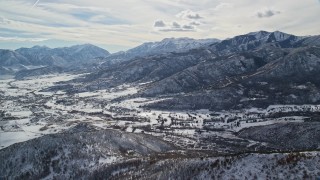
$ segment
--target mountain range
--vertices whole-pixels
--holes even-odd
[[[208,45],[215,42],[219,42],[219,39],[207,39],[197,40],[189,38],[168,38],[158,42],[149,42],[124,52],[120,52],[112,54],[105,50],[96,46],[89,44],[79,45],[68,47],[51,49],[45,46],[35,46],[31,48],[22,48],[15,50],[0,50],[0,67],[1,71],[0,74],[16,74],[16,78],[21,78],[31,76],[52,73],[59,73],[63,71],[82,71],[86,70],[90,71],[95,70],[98,65],[100,69],[116,63],[126,61],[136,57],[142,57],[142,56],[159,54],[171,52],[179,52],[186,51]]]
[[[144,43],[138,46],[128,50],[115,53],[105,58],[105,62],[101,65],[104,67],[107,67],[111,65],[119,62],[123,62],[129,60],[139,57],[144,57],[150,55],[155,55],[168,53],[173,52],[184,52],[193,49],[204,47],[216,42],[221,42],[219,41],[221,40],[212,38],[210,39],[203,39],[181,38],[166,38],[161,41],[157,42],[150,42]]]
[[[192,178],[201,179],[314,179],[320,175],[319,141],[320,137],[319,113],[320,107],[320,36],[297,36],[277,31],[273,32],[258,31],[223,40],[212,39],[198,40],[187,38],[168,38],[158,42],[149,42],[127,51],[111,54],[105,50],[89,44],[53,49],[46,47],[21,48],[16,50],[0,50],[0,76],[8,74],[15,75],[15,79],[1,81],[0,97],[1,101],[0,118],[1,141],[0,146],[0,179],[187,179]],[[40,77],[45,74],[52,74],[52,76]]]
[[[273,32],[260,31],[238,36],[226,40],[214,42],[208,45],[185,51],[156,54],[133,58],[129,61],[122,61],[105,67],[97,72],[93,72],[78,82],[86,82],[85,85],[75,85],[74,90],[95,90],[113,87],[126,83],[148,83],[140,90],[139,95],[152,97],[163,96],[172,97],[167,100],[148,105],[149,107],[156,108],[197,109],[205,108],[216,109],[232,109],[256,107],[264,107],[274,103],[287,104],[320,103],[319,86],[320,78],[314,74],[320,74],[320,36],[311,36],[301,37],[288,34],[277,31]],[[302,89],[296,87],[308,87]]]
[[[320,74],[320,36],[297,36],[277,31],[273,32],[257,31],[220,41],[216,39],[196,40],[188,38],[168,38],[158,42],[145,43],[128,51],[111,54],[104,50],[92,45],[82,45],[65,48],[52,49],[45,47],[22,48],[14,51],[6,50],[0,50],[0,65],[2,74],[10,70],[21,71],[16,73],[16,77],[20,78],[47,73],[57,73],[69,70],[81,72],[86,69],[89,74],[84,78],[74,80],[75,84],[71,83],[67,90],[69,92],[90,91],[109,88],[128,83],[146,83],[139,92],[140,97],[149,97],[166,96],[170,99],[147,105],[152,108],[199,109],[203,108],[216,109],[232,109],[256,107],[264,107],[274,103],[289,104],[320,103],[320,78],[314,74]],[[42,66],[36,69],[25,70],[36,66]]]
[[[103,49],[93,45],[87,44],[82,45],[78,45],[70,47],[60,48],[56,48],[52,49],[44,46],[35,46],[31,48],[22,48],[15,50],[0,50],[0,67],[8,73],[14,74],[15,73],[24,70],[30,70],[37,69],[50,66],[51,67],[58,67],[62,68],[77,67],[83,64],[92,64],[98,62],[97,57],[104,57],[109,55],[110,53]]]

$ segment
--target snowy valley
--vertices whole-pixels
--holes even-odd
[[[71,55],[92,60],[77,67],[77,59],[62,65],[57,62],[58,55],[52,54],[54,64],[48,63],[35,69],[21,69],[12,76],[14,65],[10,64],[11,72],[0,79],[0,162],[0,179],[104,179],[186,179],[190,177],[202,179],[313,179],[320,176],[319,158],[320,142],[320,83],[318,75],[320,71],[320,59],[319,36],[299,37],[279,32],[270,32],[260,31],[221,41],[214,39],[203,40],[181,39],[166,39],[160,42],[147,43],[126,52],[111,54],[90,45],[78,46],[66,50],[77,51]],[[46,55],[37,62],[47,58],[46,53],[55,52],[62,49],[45,50]],[[28,48],[10,53],[23,53],[28,55]],[[33,47],[30,54],[40,51],[41,47]],[[141,51],[145,52],[142,57],[137,56]],[[93,57],[99,51],[99,57]],[[66,61],[69,55],[64,55]]]

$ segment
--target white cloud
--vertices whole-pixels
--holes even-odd
[[[0,16],[0,24],[10,24],[10,20],[6,18]]]
[[[191,32],[196,31],[192,28],[188,29],[190,28],[162,28],[164,29],[160,29],[159,31],[166,32]]]
[[[93,16],[90,18],[88,19],[92,22],[100,22],[106,19],[107,17],[104,15],[96,15],[94,16]]]
[[[245,0],[201,0],[197,1],[189,0],[138,0],[134,1],[130,0],[115,1],[107,0],[96,0],[92,1],[84,0],[52,0],[40,1],[32,8],[36,0],[0,0],[0,36],[3,37],[10,37],[25,38],[27,33],[32,35],[29,37],[40,37],[46,39],[69,41],[78,41],[99,44],[119,46],[135,46],[147,41],[154,41],[169,37],[214,38],[224,39],[236,35],[259,30],[265,30],[270,31],[279,30],[298,35],[320,34],[320,21],[318,21],[319,9],[319,5],[318,1],[313,1],[271,0],[267,1]],[[162,20],[163,24],[155,24],[156,19]],[[264,7],[268,7],[272,5],[269,9],[261,9]],[[261,19],[259,17],[275,17]],[[6,34],[1,30],[6,28]],[[12,31],[9,35],[7,31]],[[24,34],[19,33],[24,30]]]
[[[224,9],[225,8],[229,8],[233,7],[233,4],[229,3],[221,2],[221,3],[217,5],[214,9],[214,10],[218,11]]]
[[[34,7],[38,4],[40,0],[36,0],[36,1],[33,5],[32,7]]]
[[[11,41],[20,42],[40,42],[45,41],[50,39],[44,38],[29,38],[13,37],[1,37],[0,35],[0,41],[6,41],[13,42]]]
[[[204,18],[197,13],[196,13],[190,10],[184,10],[182,11],[174,16],[173,16],[169,19],[173,19],[173,21],[169,22],[164,22],[163,20],[159,20],[155,21],[154,25],[154,29],[157,31],[162,32],[196,32],[197,30],[197,28],[195,28],[201,24],[199,21],[196,20],[202,19]]]
[[[204,18],[197,13],[190,10],[185,10],[183,11],[182,11],[176,15],[177,17],[185,19],[199,19]]]

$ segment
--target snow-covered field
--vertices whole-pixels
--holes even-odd
[[[57,82],[68,81],[80,76],[81,75],[60,74],[35,77],[31,79],[21,80],[8,79],[0,80],[0,111],[2,115],[0,123],[0,149],[15,143],[28,140],[34,138],[47,134],[61,132],[81,122],[89,123],[99,128],[120,128],[128,132],[142,133],[146,133],[161,137],[165,133],[192,138],[198,134],[199,130],[206,129],[224,129],[233,132],[237,132],[244,128],[255,126],[261,126],[284,122],[302,122],[308,117],[294,116],[274,118],[268,118],[271,114],[279,112],[320,112],[320,105],[273,105],[265,109],[261,109],[253,108],[240,111],[233,111],[213,112],[205,109],[194,111],[174,111],[154,110],[144,109],[143,106],[166,99],[154,98],[144,98],[133,96],[139,91],[142,84],[138,85],[127,84],[109,89],[71,94],[67,94],[63,91],[42,92],[42,90],[52,86]]]
[[[39,137],[45,134],[56,133],[66,129],[65,125],[59,125],[46,122],[46,119],[57,114],[57,111],[47,110],[41,112],[48,114],[41,118],[39,122],[31,122],[35,116],[33,108],[41,109],[43,104],[39,103],[38,105],[37,101],[42,99],[42,95],[50,97],[59,96],[64,93],[60,91],[56,92],[38,92],[53,85],[57,82],[67,81],[80,76],[81,75],[60,74],[58,75],[50,75],[37,77],[33,77],[32,79],[21,80],[17,81],[13,79],[6,79],[0,80],[0,94],[1,98],[0,103],[0,112],[4,112],[4,117],[1,117],[0,126],[1,126],[0,133],[0,147],[1,149],[18,142],[22,142]],[[50,127],[47,127],[49,123]]]

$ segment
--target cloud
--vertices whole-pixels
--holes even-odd
[[[168,28],[166,29],[162,29],[158,31],[167,32],[194,32],[195,30],[194,29],[190,29],[178,28],[170,28],[172,29]]]
[[[197,30],[197,25],[198,27],[201,23],[197,20],[204,18],[198,13],[194,12],[190,10],[183,10],[185,11],[180,11],[180,13],[176,14],[175,17],[168,17],[173,20],[166,22],[162,20],[157,20],[155,21],[153,26],[155,31],[164,32],[196,32]]]
[[[175,22],[173,22],[172,25],[173,28],[181,28],[181,25],[179,23]]]
[[[5,24],[9,24],[12,22],[8,19],[0,16],[0,24],[7,25]]]
[[[170,23],[171,22],[165,22],[162,20],[158,20],[154,22],[154,27],[156,31],[169,32],[175,32],[173,31],[181,32],[196,31],[195,26],[186,24],[181,25],[180,23],[174,21]]]
[[[0,35],[0,41],[6,41],[13,42],[11,41],[20,42],[40,42],[50,40],[46,38],[29,38],[13,37],[1,37]]]
[[[197,26],[201,25],[201,23],[196,21],[193,21],[189,23],[190,25]]]
[[[203,18],[203,17],[199,15],[200,14],[194,12],[190,10],[186,10],[182,11],[178,14],[176,16],[183,19],[199,19]]]
[[[266,9],[262,10],[256,13],[256,16],[259,18],[268,18],[281,13],[282,12],[270,9]]]
[[[40,0],[38,0],[33,4],[32,8],[36,6],[38,4]]]
[[[319,5],[318,0],[311,1],[273,0],[268,1],[240,0],[204,0],[200,1],[188,0],[138,0],[134,1],[128,0],[121,1],[101,0],[90,1],[86,0],[40,0],[34,8],[30,8],[39,0],[0,0],[0,37],[12,37],[11,39],[17,41],[16,46],[18,47],[24,43],[19,43],[17,37],[21,40],[31,40],[37,38],[47,38],[51,40],[42,42],[50,46],[54,42],[68,42],[91,43],[99,45],[128,46],[133,47],[145,42],[159,40],[168,37],[186,36],[197,39],[206,38],[218,38],[222,39],[233,36],[263,29],[269,31],[279,30],[298,35],[312,35],[319,34],[320,21],[318,21],[319,17]],[[281,18],[271,21],[261,21],[260,18],[271,19],[275,19],[266,17],[280,16],[281,12]],[[2,41],[3,48],[7,45],[9,41]],[[238,23],[242,25],[242,29],[237,27]],[[162,22],[155,22],[159,17]],[[299,13],[297,13],[297,7],[299,7]],[[261,9],[261,7],[266,7],[266,9]],[[271,3],[273,7],[269,7]],[[22,33],[18,31],[25,31]]]
[[[90,21],[95,22],[103,22],[107,17],[104,15],[96,15],[91,17],[90,16]]]
[[[222,9],[227,8],[233,7],[234,6],[230,3],[223,3],[223,2],[219,4],[213,9],[217,11],[218,11]]]
[[[162,20],[158,20],[154,22],[154,27],[165,27],[166,25]]]
[[[182,28],[186,30],[194,30],[194,26],[188,25],[184,25]]]
[[[173,31],[180,32],[193,32],[197,31],[196,26],[199,26],[201,23],[195,20],[201,19],[204,18],[197,13],[190,10],[183,10],[175,16],[181,20],[169,22],[165,22],[162,20],[158,20],[154,23],[154,27],[156,31],[169,32],[175,32]]]

